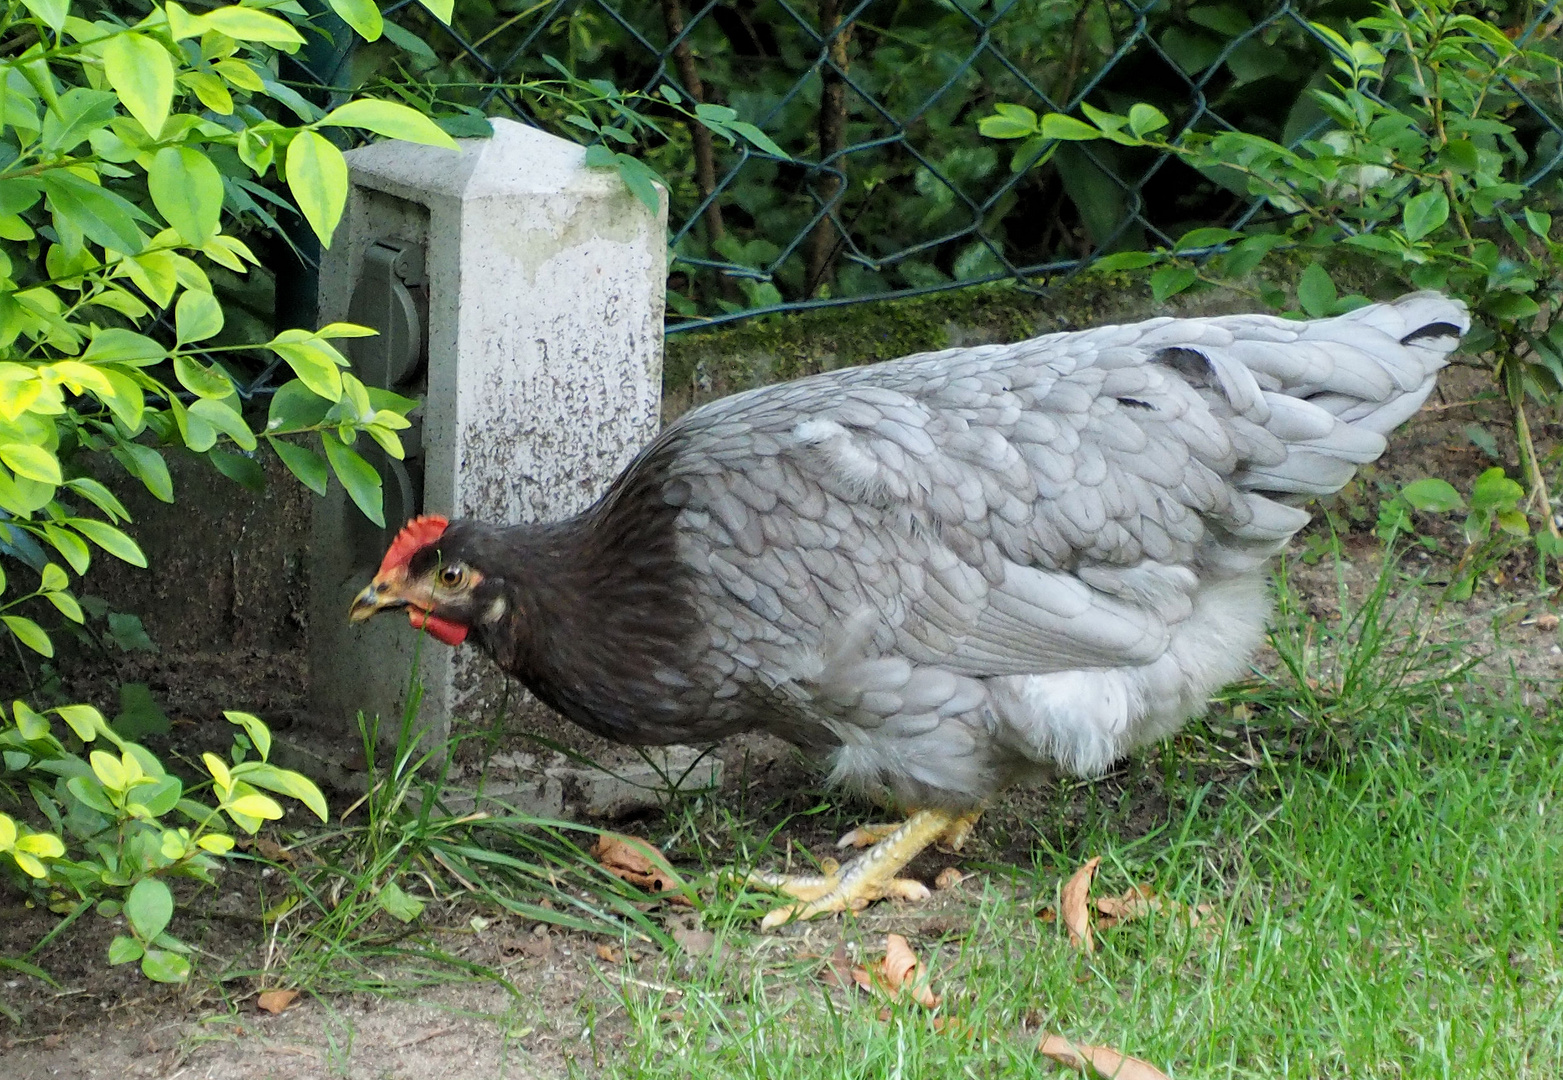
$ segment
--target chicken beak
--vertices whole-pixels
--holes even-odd
[[[377,579],[356,596],[349,610],[349,621],[356,623],[362,622],[385,610],[407,606],[408,601],[397,593],[391,583]]]

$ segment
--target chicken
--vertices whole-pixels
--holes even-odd
[[[831,781],[891,797],[912,816],[840,871],[814,877],[755,876],[796,901],[768,915],[767,924],[857,908],[876,897],[927,895],[922,885],[895,876],[929,842],[961,839],[983,807],[1008,786],[1058,770],[1090,778],[1201,712],[1210,693],[1243,673],[1267,626],[1267,563],[1310,518],[1300,502],[1340,489],[1422,403],[1469,323],[1465,306],[1431,292],[1310,322],[1255,315],[1150,321],[907,357],[743,392],[690,411],[641,452],[594,507],[562,523],[509,526],[422,516],[405,527],[350,610],[355,621],[394,607],[447,645],[471,639],[543,702],[595,734],[630,744],[706,743],[740,732],[768,731],[829,762]]]

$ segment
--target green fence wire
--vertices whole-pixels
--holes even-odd
[[[411,0],[386,7],[386,38],[355,50],[319,43],[301,62],[318,95],[378,82],[421,96],[439,110],[507,116],[588,142],[594,137],[540,88],[573,80],[574,92],[634,91],[618,103],[655,121],[668,138],[636,149],[670,184],[669,333],[764,313],[882,299],[1010,278],[1032,289],[1078,272],[1106,252],[1163,245],[1197,225],[1244,226],[1271,209],[1168,158],[1102,143],[1063,145],[1041,168],[1030,168],[1039,152],[983,138],[976,125],[1000,101],[1044,111],[1076,112],[1084,101],[1118,111],[1142,99],[1156,105],[1179,125],[1252,131],[1295,144],[1327,125],[1306,94],[1329,71],[1329,53],[1314,20],[1340,25],[1371,10],[1365,3],[1256,0],[1189,4],[1127,0],[716,0],[691,6],[684,0],[460,0],[448,27]],[[1535,184],[1563,170],[1563,106],[1510,86],[1526,115],[1516,124],[1528,142]],[[769,135],[786,156],[724,141],[666,108],[666,86],[685,103],[723,106]],[[1481,11],[1523,45],[1545,41],[1563,24],[1558,1],[1490,5]]]

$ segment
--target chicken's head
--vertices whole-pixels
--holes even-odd
[[[454,527],[442,516],[428,515],[412,519],[393,540],[373,580],[353,601],[348,616],[353,622],[361,622],[385,610],[406,608],[412,627],[425,630],[443,643],[454,646],[461,643],[475,624],[493,621],[504,613],[505,602],[496,582],[492,582],[466,557],[462,534],[465,527],[477,523],[459,522]]]

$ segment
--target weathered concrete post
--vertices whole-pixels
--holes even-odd
[[[372,573],[390,536],[414,512],[511,522],[555,519],[585,509],[658,428],[667,208],[654,215],[608,170],[588,169],[580,146],[513,122],[496,119],[491,140],[464,140],[458,153],[388,140],[350,152],[351,192],[345,216],[321,270],[321,321],[351,320],[380,325],[382,337],[354,341],[354,365],[366,382],[424,400],[404,464],[377,460],[387,470],[385,533],[368,524],[336,485],[314,512],[309,641],[312,707],[335,748],[356,746],[355,712],[377,713],[394,733],[413,668],[415,648],[425,693],[420,720],[442,738],[451,718],[479,710],[489,665],[470,648],[452,650],[410,632],[404,620],[382,617],[354,627],[345,620],[349,602]]]

